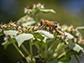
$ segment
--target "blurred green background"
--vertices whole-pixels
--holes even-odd
[[[24,16],[24,8],[29,5],[34,4],[35,4],[39,3],[44,4],[45,8],[49,9],[53,9],[57,12],[55,14],[51,13],[45,14],[39,14],[38,18],[41,19],[45,19],[59,22],[62,26],[63,24],[72,25],[76,27],[79,26],[84,26],[84,20],[83,22],[84,18],[84,0],[0,0],[0,23],[7,23],[11,20],[16,21],[23,16]],[[22,58],[21,56],[12,45],[9,45],[7,49],[4,49],[2,45],[1,44],[1,43],[5,41],[3,41],[3,36],[1,37],[0,38],[0,63],[14,63],[20,61],[21,57]],[[68,63],[77,63],[75,59],[74,58]],[[83,61],[84,61],[83,59],[80,59],[81,63],[84,63]],[[28,45],[24,43],[28,49],[27,45],[28,47]],[[83,35],[84,37],[83,31],[81,31]],[[84,56],[82,53],[81,57],[82,57]],[[51,63],[55,63],[57,62],[53,62]]]

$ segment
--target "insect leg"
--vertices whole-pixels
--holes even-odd
[[[51,27],[49,25],[49,31],[51,31]]]

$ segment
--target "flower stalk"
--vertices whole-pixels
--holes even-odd
[[[45,57],[52,48],[55,43],[55,41],[53,42],[52,43],[48,49],[43,55],[39,61],[41,61],[43,57],[44,59]]]
[[[22,56],[24,59],[25,57],[25,56],[21,51],[16,45],[13,41],[12,43],[17,50]]]
[[[30,54],[23,44],[21,46],[23,49],[28,55],[29,57]]]
[[[33,59],[32,48],[32,38],[30,41],[30,51],[31,59],[31,63],[33,63]]]

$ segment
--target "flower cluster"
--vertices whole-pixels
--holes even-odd
[[[37,12],[41,10],[39,9],[44,9],[44,6],[42,4],[38,3],[39,4],[34,4],[28,7],[26,7],[24,13],[32,14],[33,13],[37,13]]]
[[[67,32],[73,35],[75,37],[73,39],[75,40],[73,41],[81,44],[84,44],[84,41],[81,34],[78,30],[79,29],[74,28],[76,27],[71,26],[63,25],[61,30],[65,32]]]
[[[40,12],[51,12],[55,13],[55,11],[51,9],[44,9],[44,6],[39,3],[40,4],[33,5],[25,8],[25,11],[26,15],[21,18],[16,22],[14,22],[12,21],[7,24],[1,24],[0,27],[0,35],[5,35],[4,40],[6,42],[2,43],[2,44],[6,49],[9,44],[13,44],[15,47],[19,52],[22,56],[22,57],[26,59],[27,62],[36,63],[34,62],[39,63],[41,63],[43,61],[43,63],[44,63],[44,61],[51,61],[49,60],[53,61],[55,59],[63,62],[67,62],[70,61],[71,55],[76,55],[80,53],[81,51],[84,52],[82,45],[84,45],[84,39],[83,39],[81,34],[78,29],[72,26],[63,25],[59,25],[59,23],[54,23],[53,21],[45,20],[40,20],[39,22],[34,19],[36,18],[33,18],[37,15],[36,14]],[[30,42],[30,54],[23,45],[23,43],[26,41]],[[35,45],[39,52],[39,54],[37,51],[37,55],[33,56],[32,53],[32,46]],[[20,47],[21,45],[24,50],[28,55],[26,58],[25,55],[17,48],[19,47]],[[18,46],[15,44],[17,41]],[[49,47],[49,43],[51,44]],[[69,59],[68,60],[68,61],[65,60]],[[34,17],[32,17],[33,15]]]

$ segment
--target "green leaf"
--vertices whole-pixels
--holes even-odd
[[[59,59],[58,58],[59,61],[64,62],[69,62],[71,59],[71,57],[63,56]]]
[[[38,33],[42,33],[44,37],[50,38],[54,38],[53,34],[52,34],[47,31],[41,30],[35,31]]]
[[[33,43],[35,43],[39,45],[41,45],[41,41],[37,40],[34,40]]]
[[[3,42],[2,44],[6,50],[7,46],[11,43],[8,42]]]
[[[9,35],[17,35],[18,31],[12,30],[7,30],[9,31],[5,30],[4,33],[4,34]]]
[[[54,13],[56,12],[52,9],[41,9],[39,10],[45,13],[49,13],[50,12]]]
[[[3,32],[0,32],[0,36],[4,35],[3,34]]]
[[[74,51],[79,52],[81,51],[84,52],[84,50],[80,45],[73,43],[72,42],[71,47]]]
[[[46,42],[41,41],[37,40],[34,40],[33,43],[35,43],[43,47],[48,43]]]
[[[44,38],[41,34],[37,33],[35,33],[34,36],[34,38],[38,40],[39,39],[42,41]]]
[[[75,28],[78,29],[84,30],[84,26],[80,27]]]
[[[22,33],[24,34],[21,34],[15,37],[15,38],[17,41],[19,48],[20,46],[24,41],[29,40],[33,38],[33,35],[32,34],[28,34]]]
[[[0,36],[2,36],[3,35],[3,31],[0,27]]]

